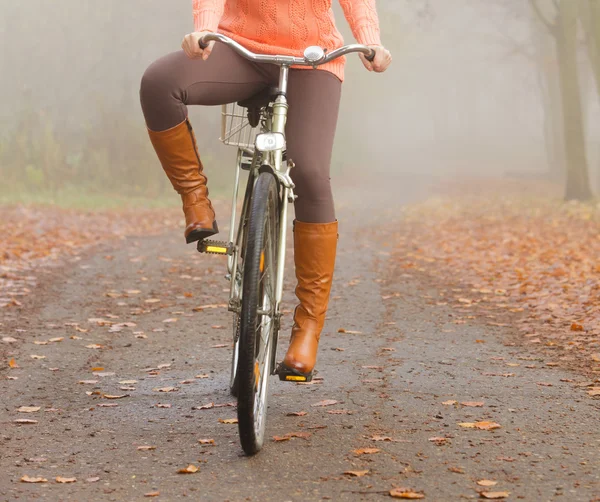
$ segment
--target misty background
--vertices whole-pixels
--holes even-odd
[[[593,0],[377,0],[384,43],[395,57],[391,69],[382,76],[366,72],[356,56],[348,60],[332,176],[351,171],[368,177],[391,171],[440,179],[450,176],[519,176],[565,182],[567,170],[574,165],[580,189],[583,165],[592,192],[600,192],[599,39]],[[56,202],[102,194],[153,199],[174,195],[150,145],[138,99],[139,83],[144,70],[153,60],[180,47],[182,37],[193,30],[191,0],[102,0],[69,0],[14,2],[0,1],[0,121],[0,197],[7,201],[50,200]],[[220,108],[192,107],[191,114],[212,193],[226,189],[232,183],[234,150],[219,144]],[[354,41],[337,4],[336,16],[347,43]],[[577,21],[561,31],[559,24],[575,14]],[[573,94],[579,93],[579,121]],[[565,33],[575,25],[574,42]]]

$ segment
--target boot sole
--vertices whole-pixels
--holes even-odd
[[[219,232],[217,222],[214,220],[212,229],[203,229],[201,228],[195,229],[186,236],[186,243],[189,244],[201,240],[205,239],[209,237],[218,233]]]

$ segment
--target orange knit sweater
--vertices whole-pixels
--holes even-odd
[[[193,0],[195,31],[217,31],[232,38],[250,50],[257,53],[301,56],[307,46],[317,45],[330,51],[343,45],[344,41],[336,27],[330,0]],[[354,36],[359,43],[369,45],[380,45],[379,21],[374,0],[339,0]],[[343,80],[344,72],[344,58],[340,58],[319,68],[333,73]]]

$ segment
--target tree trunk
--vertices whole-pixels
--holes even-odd
[[[578,7],[577,3],[571,0],[561,0],[558,6],[559,11],[557,19],[556,32],[556,39],[565,136],[565,150],[567,166],[567,176],[565,198],[569,200],[587,200],[592,198],[589,180],[586,151],[580,87],[579,83],[577,57],[577,37]]]
[[[544,126],[544,135],[546,155],[548,166],[548,177],[553,180],[563,182],[566,170],[565,165],[564,136],[562,115],[560,86],[554,37],[548,33],[538,21],[533,20],[532,27],[534,44],[536,49],[535,60],[537,68],[538,80],[542,102]]]
[[[586,33],[587,45],[590,62],[594,75],[598,97],[600,100],[600,1],[596,0],[581,0],[581,8],[580,15],[583,27]]]

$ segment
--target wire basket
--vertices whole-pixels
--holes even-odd
[[[220,140],[226,145],[236,146],[242,148],[254,148],[256,135],[259,133],[258,128],[252,128],[247,118],[247,112],[246,108],[241,107],[235,103],[222,105],[222,114],[221,135]]]

